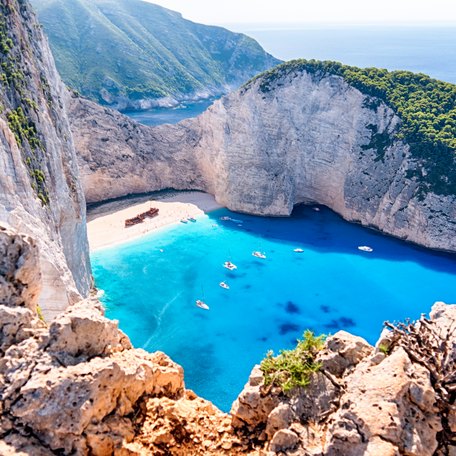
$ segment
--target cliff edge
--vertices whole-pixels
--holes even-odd
[[[40,300],[43,311],[50,318],[73,302],[87,296],[91,285],[91,276],[86,229],[85,199],[81,188],[77,162],[65,104],[65,89],[55,68],[53,59],[46,40],[28,4],[22,1],[2,0],[0,4],[0,59],[2,65],[0,103],[0,160],[2,172],[0,178],[0,221],[32,236],[40,246],[40,255],[42,288]]]

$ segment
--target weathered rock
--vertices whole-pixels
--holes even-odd
[[[265,427],[268,417],[271,412],[280,402],[278,395],[274,394],[265,394],[262,389],[263,387],[263,376],[259,366],[257,364],[253,369],[248,382],[241,393],[232,406],[231,413],[233,417],[233,427],[240,429],[246,428],[251,432],[255,429]]]
[[[407,355],[402,349],[398,349],[376,366],[371,366],[368,360],[347,377],[345,394],[340,398],[340,407],[333,419],[334,424],[328,430],[326,451],[343,451],[348,455],[359,455],[375,437],[389,442],[396,447],[398,452],[413,455],[432,455],[437,447],[436,435],[441,429],[440,420],[434,407],[435,395],[429,379],[429,373],[422,367],[412,363]]]
[[[352,335],[344,331],[339,331],[327,339],[325,349],[319,354],[318,359],[322,364],[323,369],[328,372],[337,377],[341,377],[347,369],[353,368],[364,358],[372,353],[372,348],[364,339]]]
[[[8,84],[3,83],[0,101],[2,106],[0,120],[0,223],[31,236],[39,247],[41,282],[39,301],[46,316],[52,317],[71,303],[88,295],[91,282],[86,226],[85,203],[79,180],[79,173],[65,105],[65,89],[58,74],[47,42],[28,3],[16,0],[1,0],[5,33],[11,41],[10,49],[2,58],[3,65],[10,68],[4,75],[11,73],[20,76],[9,76]]]
[[[34,311],[36,311],[38,297],[41,290],[41,279],[39,263],[39,253],[34,241],[29,237],[21,235],[5,227],[0,226],[0,304],[14,308],[19,307],[26,307]]]
[[[291,431],[286,429],[287,430],[281,430],[275,433],[271,441],[270,447],[271,451],[276,452],[283,452],[287,453],[289,450],[293,450],[297,445],[299,441],[298,437],[295,433]]]
[[[137,452],[133,454],[176,455],[182,456],[191,455],[232,455],[257,454],[249,450],[245,451],[241,448],[241,443],[231,431],[230,420],[229,416],[221,412],[209,402],[197,397],[193,392],[187,392],[184,396],[176,400],[165,398],[156,398],[150,399],[145,403],[144,417],[140,417],[140,430],[133,443],[125,445],[127,449]]]

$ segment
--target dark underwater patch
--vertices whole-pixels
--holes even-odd
[[[323,313],[327,313],[326,314],[331,312],[331,308],[327,305],[321,305],[320,308]]]
[[[285,308],[286,312],[290,314],[299,314],[301,313],[299,308],[298,305],[291,301],[288,301]]]
[[[346,317],[341,317],[337,319],[334,319],[330,322],[328,324],[324,325],[326,329],[333,330],[338,330],[350,328],[356,326],[356,324],[353,319]]]
[[[293,323],[285,323],[281,325],[280,324],[279,331],[280,335],[284,335],[292,332],[296,332],[299,330],[299,326]]]

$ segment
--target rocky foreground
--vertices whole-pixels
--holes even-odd
[[[261,369],[255,367],[245,388],[233,405],[231,415],[224,414],[211,404],[185,389],[183,370],[162,353],[151,354],[133,347],[114,322],[104,318],[101,305],[94,299],[81,301],[48,325],[39,318],[36,307],[41,281],[38,246],[30,237],[2,229],[0,233],[0,407],[0,454],[63,455],[211,455],[262,454],[313,455],[417,455],[456,455],[456,305],[435,304],[429,320],[423,317],[416,325],[383,333],[379,344],[375,349],[362,339],[341,331],[328,338],[317,359],[322,364],[319,372],[313,375],[309,386],[286,395],[277,387],[266,387]]]

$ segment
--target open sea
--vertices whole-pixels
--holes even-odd
[[[456,83],[456,25],[401,26],[397,25],[387,26],[381,25],[359,26],[334,26],[313,24],[305,26],[261,25],[235,24],[226,28],[244,33],[256,39],[264,49],[276,57],[285,61],[298,58],[339,61],[346,64],[362,67],[379,67],[391,70],[407,70],[424,73],[441,80]],[[194,117],[202,113],[215,100],[211,99],[196,103],[189,103],[173,109],[158,108],[145,111],[130,111],[125,114],[146,125],[157,125],[165,123],[177,123],[185,118]]]
[[[292,347],[307,327],[318,333],[332,334],[342,328],[375,343],[385,320],[417,319],[421,313],[428,312],[435,301],[456,302],[456,256],[428,251],[346,222],[325,207],[316,212],[310,206],[297,206],[291,218],[265,218],[236,214],[224,209],[202,216],[194,223],[172,225],[135,241],[92,253],[92,262],[96,285],[105,292],[103,299],[109,318],[117,319],[136,347],[141,347],[149,351],[162,350],[184,367],[186,386],[227,412],[242,389],[254,364],[259,363],[269,349],[278,350]],[[237,265],[237,270],[229,271],[222,266],[227,259]],[[198,298],[208,304],[210,310],[199,309],[195,304]],[[252,251],[265,252],[266,259],[252,257]],[[374,249],[371,253],[358,250],[358,246],[369,246]],[[229,290],[219,287],[221,280],[229,285]],[[228,216],[236,220],[222,221],[220,216]],[[302,254],[294,252],[295,248],[303,248]]]

